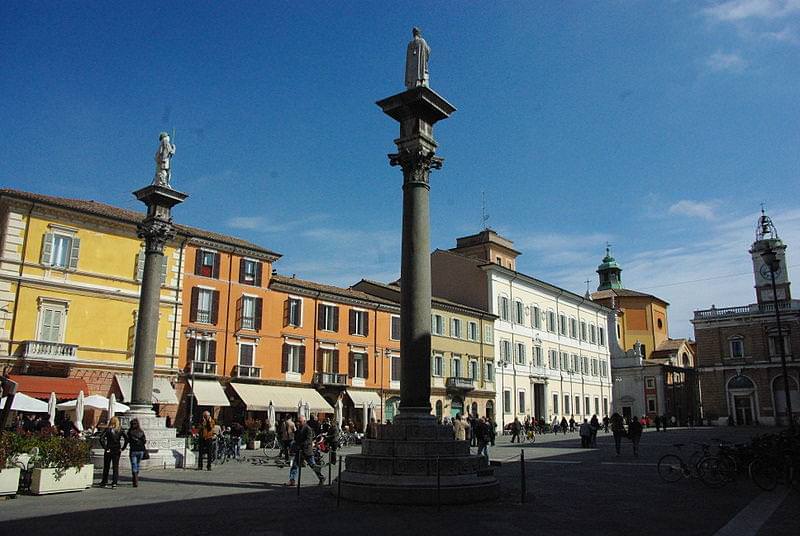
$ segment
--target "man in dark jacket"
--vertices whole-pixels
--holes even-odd
[[[294,455],[294,459],[290,469],[288,486],[295,486],[300,463],[307,463],[315,473],[319,480],[320,485],[324,485],[325,479],[321,472],[321,468],[317,465],[314,456],[314,440],[316,436],[314,431],[301,413],[297,420],[297,430],[294,435],[294,440],[290,450]]]
[[[636,457],[638,457],[639,444],[642,436],[643,428],[641,423],[635,415],[628,427],[628,436],[632,443],[634,455]]]
[[[476,439],[478,448],[477,453],[478,456],[484,455],[488,461],[489,456],[488,453],[488,446],[490,439],[490,428],[484,417],[474,420],[475,426],[474,424],[473,434]]]

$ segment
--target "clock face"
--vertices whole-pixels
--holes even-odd
[[[766,281],[771,281],[770,269],[769,268],[766,264],[762,264],[762,265],[760,269],[760,274],[762,278]],[[780,267],[778,267],[778,268],[775,272],[775,273],[776,279],[780,273]]]

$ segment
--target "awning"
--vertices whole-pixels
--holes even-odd
[[[83,379],[75,378],[67,378],[43,376],[17,375],[9,375],[9,378],[18,384],[17,391],[39,399],[49,399],[51,391],[56,393],[57,399],[76,399],[81,390],[86,395],[90,394],[87,384]]]
[[[154,376],[153,381],[153,387],[152,402],[158,404],[172,404],[177,405],[178,401],[176,393],[169,380],[169,378],[161,376]],[[116,381],[122,395],[122,400],[129,402],[132,400],[132,375],[126,374],[115,374]]]
[[[230,406],[228,399],[222,387],[217,381],[209,380],[194,380],[189,382],[194,394],[196,401],[199,406]]]
[[[346,390],[347,394],[353,402],[354,406],[359,407],[368,406],[372,405],[374,407],[381,407],[381,398],[375,391],[356,391]]]
[[[48,404],[23,393],[16,393],[10,410],[21,412],[36,413],[48,413]],[[6,407],[8,397],[3,397],[0,401],[0,410]]]
[[[334,408],[315,390],[310,388],[234,383],[230,384],[245,404],[248,410],[255,411],[265,411],[271,402],[276,411],[292,412],[297,411],[300,402],[307,403],[311,412],[332,413]]]

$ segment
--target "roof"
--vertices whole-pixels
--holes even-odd
[[[44,204],[63,209],[72,210],[121,222],[135,225],[142,221],[145,213],[121,208],[91,200],[67,198],[46,195],[12,189],[0,189],[0,198],[8,197],[30,202]],[[179,234],[191,238],[200,238],[227,245],[251,250],[277,259],[282,255],[253,243],[231,236],[180,224],[175,224],[176,229]]]
[[[668,305],[666,301],[653,295],[644,293],[637,291],[621,288],[623,289],[608,289],[592,293],[591,296],[592,300],[608,299],[614,296],[621,297],[642,297],[656,300]]]
[[[684,344],[693,353],[695,352],[691,346],[692,341],[684,338],[680,338],[678,339],[667,339],[660,344],[651,354],[651,358],[669,358],[679,350]]]
[[[328,295],[353,300],[376,303],[386,305],[397,306],[395,302],[374,296],[367,293],[349,288],[344,288],[310,281],[278,274],[275,274],[271,276],[270,287],[274,285],[281,285],[303,289]]]

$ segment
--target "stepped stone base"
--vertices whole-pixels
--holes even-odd
[[[131,411],[125,414],[118,415],[124,430],[129,427],[131,419],[137,418],[147,438],[147,448],[151,459],[141,461],[141,470],[191,467],[196,464],[195,453],[185,447],[185,438],[177,438],[177,431],[173,428],[166,428],[166,417],[158,417],[151,411]],[[103,450],[99,447],[92,450],[92,462],[98,467],[103,468]],[[130,471],[130,461],[127,449],[120,458],[120,471]]]
[[[348,456],[345,460],[345,469],[341,475],[341,496],[346,499],[362,502],[396,504],[462,504],[495,500],[499,495],[499,485],[485,457],[471,455],[468,442],[453,440],[453,429],[449,426],[438,425],[432,417],[428,416],[402,419],[400,415],[392,425],[379,425],[377,432],[378,438],[365,440],[362,446],[362,453]],[[339,486],[334,484],[331,489],[333,494],[337,493]]]

